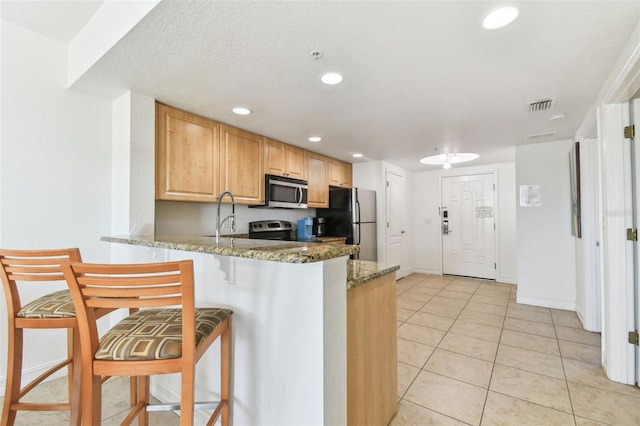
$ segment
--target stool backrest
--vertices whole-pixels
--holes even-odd
[[[10,317],[14,317],[22,306],[17,283],[26,282],[44,282],[63,281],[64,277],[61,268],[61,263],[78,262],[82,261],[79,248],[68,248],[66,249],[40,250],[14,250],[0,249],[0,276],[5,294]]]
[[[90,351],[92,357],[98,347],[99,339],[96,321],[96,312],[102,310],[110,310],[127,307],[130,311],[142,308],[153,308],[179,305],[182,309],[183,333],[183,347],[191,348],[195,347],[195,317],[193,271],[193,263],[190,259],[181,261],[139,264],[103,264],[73,263],[61,266],[68,283],[75,306],[81,341],[91,342]],[[83,357],[88,356],[83,345]]]

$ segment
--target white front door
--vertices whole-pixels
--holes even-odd
[[[386,191],[386,215],[387,222],[386,226],[387,232],[387,261],[391,264],[398,264],[400,268],[397,273],[397,278],[401,278],[407,275],[407,263],[406,261],[404,235],[405,235],[404,208],[405,204],[404,197],[404,176],[388,171],[387,170],[386,175],[387,186]]]
[[[448,274],[491,279],[495,279],[496,274],[495,253],[495,217],[494,204],[495,182],[494,174],[473,175],[442,178],[442,194],[441,213],[443,260],[443,273]]]

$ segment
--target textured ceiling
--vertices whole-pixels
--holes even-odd
[[[481,153],[475,164],[512,160],[515,145],[572,138],[640,18],[640,1],[515,1],[521,15],[512,25],[495,31],[483,31],[480,21],[499,3],[479,1],[371,1],[347,2],[313,1],[164,1],[160,4],[73,86],[113,98],[127,89],[146,94],[168,104],[347,161],[386,160],[413,171],[435,167],[419,165],[418,159],[441,151]],[[556,98],[554,111],[529,113],[527,102],[549,97]],[[346,77],[342,84],[331,87],[322,85],[318,79],[324,71],[339,71]],[[235,105],[249,106],[255,114],[240,118],[229,111]],[[308,142],[306,137],[317,134],[325,139],[316,145]],[[555,136],[527,139],[527,135],[556,132]],[[549,121],[552,113],[565,113],[566,119]],[[316,49],[324,54],[317,62],[310,54]],[[351,159],[353,152],[363,152],[364,159]]]

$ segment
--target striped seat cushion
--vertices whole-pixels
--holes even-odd
[[[17,314],[17,317],[24,318],[36,318],[40,319],[63,318],[73,318],[76,316],[71,295],[69,290],[61,290],[41,297],[23,306]]]
[[[181,356],[182,328],[182,310],[177,308],[169,309],[150,309],[137,312],[122,320],[102,337],[95,358],[101,360],[144,360],[177,358]],[[196,329],[196,347],[200,345],[224,320],[232,314],[230,310],[219,308],[197,308],[195,313]]]

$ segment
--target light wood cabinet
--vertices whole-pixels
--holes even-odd
[[[307,202],[309,208],[328,208],[329,204],[328,181],[327,170],[328,172],[328,158],[305,150],[305,159],[307,170],[308,185]]]
[[[395,274],[391,273],[347,290],[347,425],[388,425],[397,410],[397,347],[396,314],[396,287]]]
[[[220,147],[220,191],[232,191],[237,204],[264,204],[264,137],[259,135],[255,134],[223,124],[221,128]]]
[[[330,186],[333,186],[347,188],[352,188],[352,164],[344,162],[331,158],[330,157],[328,164],[329,170],[328,174],[329,176],[328,180]]]
[[[219,191],[219,159],[220,123],[160,104],[156,104],[156,200],[169,200],[215,202]]]
[[[305,163],[304,150],[300,148],[270,139],[266,137],[265,144],[265,173],[270,174],[298,179],[307,180],[307,169]]]

